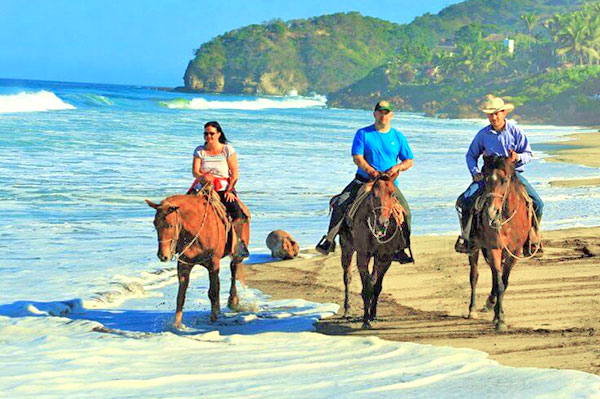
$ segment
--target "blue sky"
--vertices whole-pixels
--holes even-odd
[[[0,78],[7,78],[165,86],[171,87],[182,85],[182,77],[194,50],[203,43],[220,34],[249,24],[260,23],[276,18],[285,20],[310,17],[338,12],[358,11],[362,14],[376,17],[399,23],[406,23],[427,12],[436,13],[446,6],[461,1],[455,0],[433,0],[425,1],[403,0],[333,0],[329,1],[313,0],[288,1],[284,0],[119,0],[0,0]]]

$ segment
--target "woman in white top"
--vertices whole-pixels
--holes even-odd
[[[193,176],[198,180],[192,188],[198,190],[207,182],[212,183],[233,222],[234,229],[239,239],[239,243],[235,250],[237,255],[245,257],[249,256],[247,245],[242,239],[243,226],[249,222],[237,202],[235,187],[239,177],[238,162],[237,155],[232,145],[228,143],[227,139],[219,123],[214,121],[204,124],[204,135],[205,143],[194,150],[193,159]]]

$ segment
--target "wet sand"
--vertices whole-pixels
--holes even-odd
[[[406,341],[428,344],[472,348],[487,352],[494,359],[505,365],[525,367],[543,367],[579,370],[600,375],[600,228],[582,228],[544,232],[545,254],[543,258],[518,262],[513,270],[505,297],[505,315],[509,330],[505,333],[496,333],[492,321],[494,312],[480,313],[477,320],[467,319],[470,296],[468,257],[453,250],[455,236],[430,236],[414,237],[413,247],[417,263],[405,265],[394,263],[385,278],[376,321],[370,330],[362,330],[362,306],[360,278],[356,266],[352,266],[353,274],[350,318],[342,317],[343,309],[335,317],[318,322],[317,328],[320,333],[335,335],[374,335],[387,340]],[[247,266],[247,283],[277,299],[299,297],[320,302],[331,302],[343,305],[343,283],[339,251],[328,256],[315,255],[314,251],[302,251],[304,258]],[[479,266],[480,274],[477,294],[478,308],[482,307],[491,289],[491,273],[482,258]]]
[[[578,134],[568,135],[569,141],[557,143],[543,143],[544,150],[552,156],[545,159],[550,162],[560,162],[576,164],[597,168],[600,168],[600,133],[587,133],[583,134]],[[549,182],[552,186],[563,187],[572,187],[595,186],[600,185],[600,169],[599,172],[599,177],[582,179],[575,178],[566,180],[557,180]]]
[[[335,317],[318,322],[317,328],[320,333],[335,335],[375,335],[383,339],[479,349],[488,353],[491,358],[510,366],[573,369],[600,375],[600,227],[543,231],[545,253],[542,258],[517,262],[511,274],[504,304],[505,315],[509,330],[504,333],[497,333],[492,322],[494,312],[480,312],[478,319],[467,319],[470,296],[469,269],[467,255],[456,253],[453,248],[456,236],[419,236],[412,238],[416,263],[407,265],[393,264],[385,278],[376,321],[370,330],[362,329],[362,313],[361,284],[356,265],[352,266],[353,274],[350,318],[342,317],[343,308]],[[300,253],[302,257],[291,260],[248,266],[247,282],[276,299],[299,297],[320,302],[331,302],[343,305],[344,291],[339,252],[324,257],[311,250]],[[546,161],[571,163],[600,168],[600,133],[570,135],[571,141],[545,145],[543,150],[553,155]],[[491,274],[487,265],[481,257],[479,264],[480,274],[477,293],[478,308],[482,307],[491,289]],[[573,179],[552,181],[552,185],[570,187],[600,184],[600,178]]]

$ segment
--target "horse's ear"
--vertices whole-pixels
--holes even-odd
[[[151,207],[155,209],[156,209],[161,205],[151,202],[153,201],[151,201],[147,199],[145,199],[145,202]]]
[[[395,172],[389,175],[391,181],[394,182],[398,176],[400,172],[398,171]]]

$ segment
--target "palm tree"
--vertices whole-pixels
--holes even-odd
[[[584,59],[587,55],[588,60],[599,58],[600,54],[596,51],[594,42],[590,36],[590,32],[589,18],[581,12],[573,13],[571,18],[568,18],[558,31],[557,36],[560,47],[556,51],[558,55],[565,55],[571,53],[578,59],[580,65],[585,65]]]
[[[524,14],[520,16],[521,20],[523,20],[526,26],[528,35],[530,40],[529,45],[529,49],[531,52],[531,41],[534,41],[535,39],[532,33],[535,27],[539,20],[539,16],[532,12],[528,14]]]

